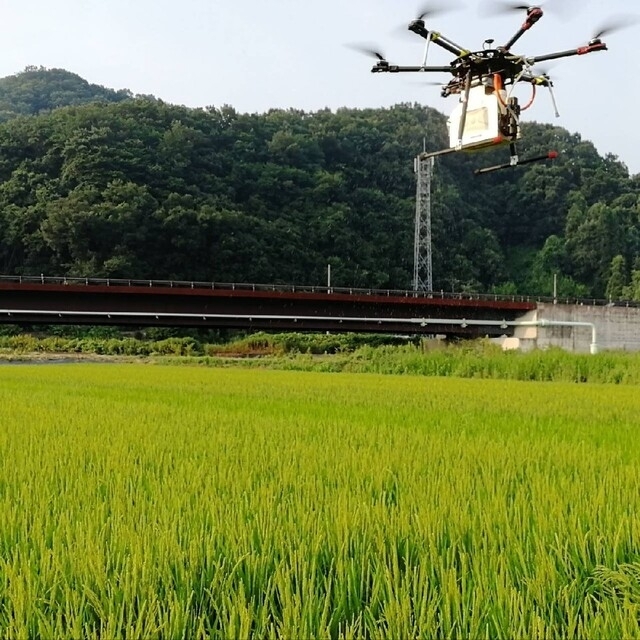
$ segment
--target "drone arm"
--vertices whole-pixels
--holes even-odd
[[[423,72],[446,73],[451,73],[451,67],[447,66],[407,66],[391,65],[385,61],[381,61],[374,66],[371,70],[372,73],[402,73],[409,72],[416,73]]]
[[[523,160],[519,160],[517,156],[513,156],[511,162],[475,170],[474,175],[481,175],[515,167],[531,164],[537,162],[548,160],[553,160],[557,158],[558,153],[554,151],[551,151],[546,154],[530,158]],[[515,162],[512,160],[515,157]],[[514,150],[512,148],[512,155]]]
[[[537,7],[533,7],[528,10],[526,20],[516,34],[505,44],[503,48],[505,51],[509,51],[517,41],[541,19],[543,15],[543,11]]]
[[[440,34],[436,32],[430,32],[430,39],[433,43],[437,45],[458,57],[469,55],[470,51],[461,47],[452,41],[444,37]]]
[[[598,51],[606,51],[608,49],[606,44],[597,40],[588,44],[587,46],[576,49],[539,56],[527,59],[528,64],[535,64],[542,62],[568,57],[584,55],[590,53]]]
[[[469,51],[461,47],[438,32],[426,30],[424,20],[416,20],[409,24],[409,30],[423,38],[443,48],[454,55],[460,57],[469,54]]]

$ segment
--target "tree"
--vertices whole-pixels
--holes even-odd
[[[640,257],[636,257],[634,261],[633,267],[631,274],[630,284],[623,289],[622,296],[624,299],[632,301],[640,302]]]
[[[0,79],[0,121],[5,121],[20,115],[33,115],[51,111],[64,106],[87,104],[93,102],[119,102],[132,99],[133,95],[127,90],[116,91],[97,85],[89,83],[79,76],[62,69],[47,69],[43,67],[29,66],[20,73]]]
[[[542,295],[550,295],[553,290],[554,275],[559,282],[566,275],[567,267],[567,254],[564,240],[560,237],[556,235],[552,235],[547,238],[543,247],[540,251],[536,253],[529,270],[529,275],[526,281],[526,289],[528,292]]]
[[[626,262],[625,257],[619,254],[614,257],[611,263],[605,294],[608,299],[613,300],[619,300],[623,295],[627,279],[626,268]]]
[[[572,269],[572,275],[582,282],[589,284],[594,295],[604,295],[611,262],[616,255],[626,253],[626,242],[624,222],[621,218],[621,211],[613,208],[603,203],[598,203],[589,208],[583,220],[572,229],[567,235],[567,251]]]

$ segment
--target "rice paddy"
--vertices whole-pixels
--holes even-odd
[[[598,385],[134,365],[2,366],[0,374],[0,638],[416,638],[585,638],[640,637],[640,394],[635,386]]]

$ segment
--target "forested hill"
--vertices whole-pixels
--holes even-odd
[[[26,68],[23,72],[0,79],[0,123],[20,115],[35,115],[65,106],[78,105],[94,102],[118,102],[132,98],[133,94],[127,90],[116,91],[96,84],[91,84],[76,74],[65,70],[31,66]]]
[[[271,111],[265,114],[239,114],[230,107],[193,110],[148,99],[133,99],[127,91],[126,99],[61,108],[36,116],[13,118],[0,125],[0,272],[315,284],[323,284],[329,262],[335,286],[410,287],[412,268],[415,179],[412,160],[426,139],[430,150],[445,144],[445,117],[433,109],[407,104],[380,110]],[[559,160],[476,178],[471,169],[503,160],[508,152],[448,156],[438,161],[433,216],[435,289],[493,291],[550,294],[554,272],[558,274],[561,295],[640,296],[640,184],[615,157],[600,157],[592,144],[556,126],[533,124],[526,126],[522,156],[558,149]],[[19,112],[22,107],[5,103],[6,111]]]

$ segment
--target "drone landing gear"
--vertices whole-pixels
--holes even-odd
[[[511,162],[475,170],[474,175],[480,175],[506,169],[513,168],[517,166],[521,166],[547,160],[552,160],[558,157],[558,153],[555,151],[551,151],[546,154],[522,160],[519,159],[516,153],[515,145],[511,144]]]

